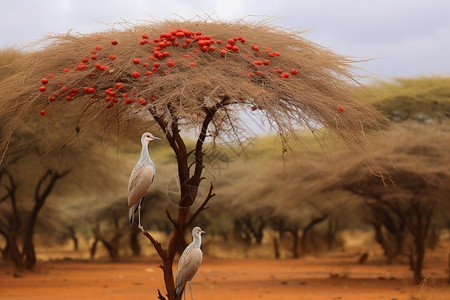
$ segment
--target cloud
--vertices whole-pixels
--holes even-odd
[[[169,0],[164,1],[144,0],[106,0],[102,1],[72,0],[53,0],[41,1],[25,0],[23,1],[9,1],[0,12],[0,46],[23,46],[42,37],[49,32],[63,33],[72,30],[84,33],[105,30],[108,24],[122,20],[137,20],[174,18],[178,15],[187,18],[206,12],[226,20],[237,19],[247,15],[259,15],[274,16],[283,18],[279,25],[286,27],[295,27],[312,30],[305,34],[306,38],[330,48],[338,53],[362,58],[379,57],[379,59],[361,64],[367,71],[387,76],[410,76],[422,74],[448,74],[450,68],[448,60],[450,23],[448,16],[450,9],[450,1],[444,0],[398,0],[394,1],[386,0],[349,0],[331,1],[325,0],[277,1],[197,0],[191,1]]]

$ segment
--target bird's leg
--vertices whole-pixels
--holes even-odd
[[[141,226],[141,221],[140,223],[141,219],[141,206],[140,203],[138,208],[139,222],[139,227],[143,232],[144,230],[143,226]]]
[[[184,286],[184,292],[183,290],[184,294],[184,300],[186,300],[186,290]]]
[[[190,283],[189,288],[190,286],[191,300],[193,300],[192,287],[191,285],[192,281],[191,279]]]

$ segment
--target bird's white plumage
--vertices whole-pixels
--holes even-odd
[[[145,195],[151,184],[153,180],[152,181],[154,174],[152,166],[146,166],[144,165],[133,169],[132,173],[129,180],[128,189],[128,206],[130,207],[139,203],[139,202]]]
[[[176,287],[183,287],[186,283],[192,279],[198,270],[202,261],[202,251],[198,248],[191,248],[185,250],[180,258],[178,264],[176,280]]]
[[[181,256],[179,260],[176,274],[176,278],[175,283],[176,287],[175,294],[177,295],[182,292],[187,282],[192,280],[194,276],[198,270],[200,266],[202,261],[201,240],[201,234],[205,232],[198,227],[195,227],[192,231],[193,238],[193,242],[186,247]],[[192,296],[192,289],[191,291],[191,298]]]
[[[140,222],[140,209],[141,201],[145,196],[150,186],[154,179],[156,169],[154,164],[150,157],[148,150],[148,145],[149,141],[156,139],[162,140],[147,132],[142,135],[141,139],[141,143],[142,147],[141,154],[139,159],[132,171],[129,179],[128,186],[128,199],[129,215],[130,225],[134,219],[134,214],[137,208],[139,209],[139,227],[141,227]]]

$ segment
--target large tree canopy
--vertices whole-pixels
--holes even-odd
[[[301,32],[275,27],[268,19],[257,23],[202,20],[153,22],[137,26],[122,23],[123,28],[85,35],[72,33],[50,36],[42,40],[37,51],[27,54],[12,67],[17,74],[3,83],[2,110],[8,113],[11,120],[19,121],[25,113],[32,111],[46,115],[57,112],[58,103],[70,101],[64,108],[83,115],[76,127],[82,130],[93,118],[100,119],[106,123],[149,117],[147,111],[163,123],[167,131],[171,132],[173,123],[189,128],[200,130],[206,116],[214,110],[211,133],[214,137],[226,135],[234,140],[242,140],[244,126],[239,125],[238,112],[260,109],[264,117],[273,128],[284,137],[297,131],[301,125],[312,129],[323,126],[330,129],[342,137],[351,145],[364,145],[364,128],[376,127],[384,120],[380,114],[370,106],[354,100],[355,75],[350,60],[303,38]]]

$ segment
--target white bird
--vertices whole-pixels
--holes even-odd
[[[201,234],[205,232],[199,227],[195,227],[192,231],[193,238],[193,242],[186,247],[181,256],[179,260],[176,275],[175,286],[176,284],[175,295],[175,299],[183,291],[188,280],[190,283],[191,300],[192,298],[193,300],[191,283],[194,276],[199,268],[202,261],[201,240]],[[184,299],[186,298],[186,294],[184,294]]]
[[[152,140],[162,140],[161,138],[155,137],[150,133],[147,132],[142,135],[141,139],[142,149],[140,157],[138,161],[133,169],[129,179],[128,188],[128,196],[129,218],[130,225],[132,225],[134,221],[134,215],[138,209],[139,213],[139,227],[143,229],[140,222],[140,211],[142,203],[149,188],[154,179],[156,171],[155,165],[151,159],[148,150],[148,143]]]

